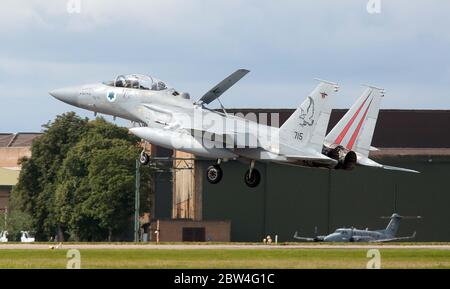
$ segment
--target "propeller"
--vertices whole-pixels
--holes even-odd
[[[355,228],[353,227],[351,227],[350,236],[349,240],[350,242],[354,242],[355,241],[354,236],[354,232]]]

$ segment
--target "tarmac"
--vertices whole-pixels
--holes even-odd
[[[57,243],[37,244],[27,243],[23,244],[19,243],[14,243],[8,244],[4,243],[0,245],[0,250],[17,249],[43,250],[56,249],[79,249],[77,250],[94,249],[100,250],[109,249],[138,249],[161,250],[214,249],[236,250],[243,249],[265,249],[269,250],[290,249],[427,249],[450,250],[450,244],[378,244],[363,244],[359,245],[353,244],[346,245],[324,244],[304,244],[304,243],[296,245],[279,245],[273,244],[269,245],[247,244],[166,244],[157,244],[153,243],[147,244],[104,244],[100,243],[82,244],[63,244],[59,246]]]

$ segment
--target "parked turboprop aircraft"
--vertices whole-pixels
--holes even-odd
[[[261,177],[255,166],[255,161],[276,162],[291,165],[337,169],[354,167],[357,158],[354,153],[344,155],[330,144],[328,152],[324,147],[325,135],[331,112],[329,100],[338,90],[337,84],[322,80],[306,99],[280,128],[273,127],[228,114],[221,104],[223,112],[209,109],[205,106],[217,99],[250,71],[239,69],[214,87],[196,102],[192,101],[188,93],[180,93],[162,81],[150,76],[135,74],[117,76],[113,81],[57,89],[50,92],[55,98],[72,105],[99,113],[120,117],[139,123],[142,126],[130,128],[130,132],[153,144],[190,153],[200,157],[217,160],[217,164],[209,167],[206,174],[208,181],[215,184],[221,181],[223,173],[220,164],[224,161],[235,159],[249,162],[249,167],[244,177],[245,183],[250,187],[255,187],[259,184]],[[140,156],[141,163],[146,164],[150,160],[144,149]]]
[[[397,232],[400,224],[400,220],[404,218],[415,218],[420,219],[420,216],[416,217],[404,217],[395,213],[390,217],[390,222],[385,229],[373,231],[356,229],[354,228],[341,228],[337,229],[334,233],[324,236],[318,236],[311,238],[298,236],[296,231],[293,238],[298,240],[316,242],[387,242],[396,241],[407,240],[415,238],[416,232],[414,232],[411,236],[403,237],[396,237]]]

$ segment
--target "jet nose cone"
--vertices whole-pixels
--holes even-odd
[[[49,92],[50,95],[61,101],[65,102],[69,104],[76,104],[77,102],[80,89],[76,87],[67,87],[63,88],[55,89]]]
[[[51,96],[52,96],[56,98],[58,98],[58,91],[59,90],[55,89],[48,92]]]

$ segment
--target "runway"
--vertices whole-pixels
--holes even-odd
[[[205,250],[209,249],[224,250],[260,249],[267,250],[300,249],[386,249],[425,249],[450,250],[450,244],[408,244],[404,245],[398,244],[366,244],[357,245],[353,244],[347,245],[319,244],[278,245],[238,244],[162,244],[103,244],[101,243],[97,244],[93,243],[89,244],[63,244],[58,249],[75,249],[84,250],[95,249],[99,250],[118,249],[132,249],[165,250]],[[0,244],[0,250],[16,249],[43,250],[49,250],[51,246],[57,246],[57,244],[26,244],[15,243],[11,244]]]

